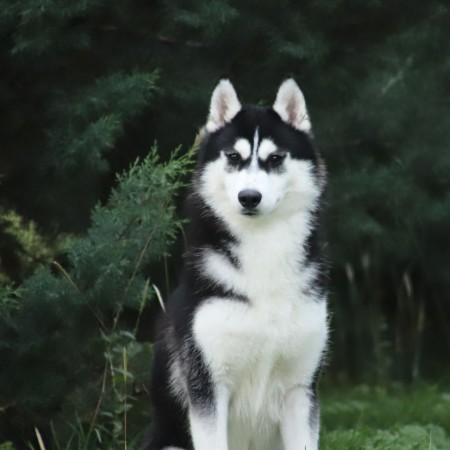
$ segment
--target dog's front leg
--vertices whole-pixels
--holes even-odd
[[[306,387],[298,386],[292,389],[286,394],[281,421],[281,433],[285,450],[317,450],[318,446],[318,428],[317,407],[312,395]]]
[[[189,416],[191,433],[194,447],[195,450],[228,450],[227,433],[228,408],[229,398],[228,390],[224,387],[216,387],[214,395],[214,402],[210,407],[197,403],[191,403],[189,410]]]

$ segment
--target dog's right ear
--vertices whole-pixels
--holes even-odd
[[[226,123],[231,121],[241,109],[242,107],[238,99],[235,89],[229,80],[221,80],[215,89],[212,95],[208,120],[206,126],[206,130],[209,132],[214,132],[223,127]]]
[[[311,123],[303,94],[295,81],[291,78],[284,81],[279,88],[273,108],[279,115],[283,121],[299,130],[309,133],[311,132]]]

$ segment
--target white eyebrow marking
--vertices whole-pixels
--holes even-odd
[[[263,139],[259,147],[259,158],[264,161],[267,159],[270,154],[277,150],[277,148],[275,144],[271,139],[267,138]]]
[[[250,157],[251,153],[251,147],[250,143],[247,139],[243,138],[238,138],[234,145],[234,149],[239,153],[243,161]]]

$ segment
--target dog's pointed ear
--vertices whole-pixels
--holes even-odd
[[[206,130],[209,132],[213,132],[223,127],[226,123],[231,121],[241,109],[241,105],[238,99],[235,89],[229,80],[221,80],[214,90],[212,95],[208,120],[206,126]]]
[[[311,132],[311,124],[303,94],[297,84],[293,79],[286,79],[281,85],[278,91],[275,102],[272,108],[278,113],[282,120],[300,130],[308,133]]]

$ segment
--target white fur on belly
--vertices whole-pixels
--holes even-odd
[[[310,302],[301,306],[292,304],[276,308],[259,308],[249,304],[228,299],[215,298],[202,306],[195,316],[194,335],[202,350],[215,383],[226,385],[230,393],[228,424],[229,449],[249,448],[247,440],[252,440],[254,444],[251,448],[259,450],[272,450],[278,448],[279,432],[278,428],[287,392],[299,386],[308,387],[322,356],[327,337],[325,302]]]
[[[243,436],[259,436],[261,443],[276,439],[277,427],[284,400],[288,391],[299,386],[308,387],[322,356],[327,340],[327,322],[326,301],[317,297],[310,288],[315,268],[302,265],[303,254],[298,255],[300,243],[304,241],[308,231],[307,215],[299,215],[294,222],[287,221],[273,228],[254,230],[242,239],[242,243],[233,249],[242,265],[238,268],[232,265],[227,258],[211,250],[205,251],[203,268],[210,277],[237,293],[248,296],[249,302],[216,297],[204,303],[196,312],[193,327],[194,336],[202,351],[215,382],[225,385],[230,393],[229,418],[228,427],[231,441],[241,434],[238,430],[243,427],[247,430]],[[240,448],[238,444],[229,448]]]

